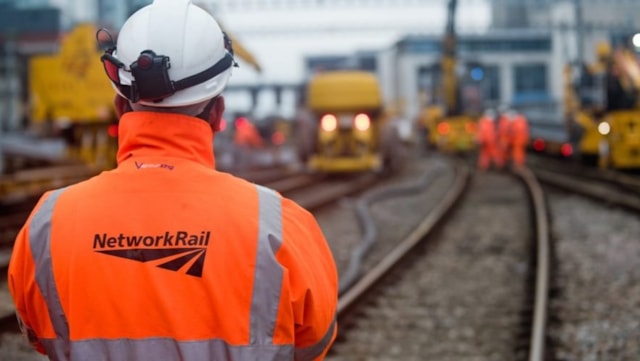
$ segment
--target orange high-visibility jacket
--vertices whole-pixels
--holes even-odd
[[[525,146],[529,141],[529,129],[528,122],[524,115],[518,114],[514,119],[511,126],[512,136],[512,143],[517,146]]]
[[[490,117],[484,116],[479,119],[478,125],[477,140],[482,144],[491,146],[495,145],[496,139],[496,129],[495,122]]]
[[[152,361],[173,360],[196,361],[213,360],[322,360],[336,336],[337,273],[333,256],[320,228],[311,214],[293,202],[266,188],[215,170],[210,126],[202,120],[186,116],[155,113],[136,112],[125,114],[120,123],[120,145],[117,168],[75,185],[43,194],[17,238],[9,267],[9,286],[23,328],[38,349],[54,360]]]
[[[501,115],[498,119],[498,140],[501,147],[506,148],[510,146],[512,141],[511,128],[511,121],[507,115]]]
[[[236,127],[236,130],[234,138],[234,142],[238,145],[251,148],[259,148],[263,146],[264,142],[260,134],[257,129],[253,124],[248,121],[244,121],[241,125]]]

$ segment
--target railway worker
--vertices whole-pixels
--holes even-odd
[[[255,150],[260,149],[264,147],[264,141],[254,124],[245,117],[238,117],[235,122],[235,129],[233,141],[234,143],[234,161],[236,169],[245,169],[251,166],[253,154],[254,154]]]
[[[529,141],[529,126],[526,117],[521,113],[516,113],[511,119],[511,142],[511,153],[510,157],[512,161],[512,165],[515,167],[522,167],[525,165],[526,157],[526,151]]]
[[[72,186],[44,193],[16,239],[7,277],[22,329],[35,348],[53,360],[153,361],[252,360],[322,360],[336,336],[337,274],[334,259],[315,217],[295,203],[268,189],[214,169],[213,136],[218,129],[224,108],[223,92],[234,64],[231,45],[212,16],[187,0],[157,0],[136,12],[123,25],[115,48],[107,51],[103,57],[105,69],[116,90],[116,107],[120,118],[118,162],[117,168]]]
[[[482,117],[479,119],[478,124],[477,141],[479,145],[479,151],[477,164],[478,170],[487,170],[492,164],[497,167],[501,168],[499,152],[497,140],[496,127],[496,115],[495,111],[491,109],[487,109]]]
[[[512,144],[511,142],[512,138],[511,129],[511,120],[515,113],[507,107],[502,107],[501,111],[499,112],[497,126],[498,157],[499,159],[500,168],[511,162],[511,148]]]

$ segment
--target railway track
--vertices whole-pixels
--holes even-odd
[[[529,171],[517,173],[525,187],[507,176],[483,175],[474,178],[468,199],[459,203],[465,189],[467,171],[462,168],[449,190],[421,222],[374,266],[369,268],[359,280],[341,294],[339,302],[340,336],[328,359],[333,360],[365,359],[370,360],[465,360],[517,360],[521,359],[540,360],[544,357],[548,268],[548,234],[543,194]],[[493,216],[505,218],[490,230],[483,221]],[[455,204],[459,205],[451,217],[445,218]],[[529,222],[529,215],[535,215],[534,222]]]
[[[539,166],[534,169],[540,180],[548,186],[554,227],[552,268],[556,271],[551,281],[553,291],[550,301],[548,339],[550,360],[637,360],[640,356],[640,312],[640,287],[640,274],[637,263],[640,247],[637,236],[640,232],[640,214],[638,193],[632,191],[635,177],[610,171],[604,172],[600,175],[589,170],[568,171],[563,169]]]
[[[372,186],[381,180],[380,178],[368,176],[358,177],[352,177],[352,179],[324,179],[320,180],[315,177],[304,174],[293,174],[284,179],[274,180],[263,183],[266,185],[279,191],[289,197],[293,198],[306,208],[313,210],[322,208],[326,205],[353,194],[362,195],[368,187]],[[341,330],[340,332],[342,341],[345,337],[349,342],[345,343],[339,341],[335,346],[329,359],[352,359],[356,355],[350,354],[345,355],[345,344],[353,345],[353,327],[359,323],[357,313],[360,312],[368,313],[375,312],[370,309],[365,311],[358,311],[363,303],[368,305],[371,301],[367,301],[366,297],[373,297],[381,292],[384,294],[389,293],[393,294],[397,291],[379,291],[363,290],[363,296],[354,297],[354,293],[357,288],[365,289],[369,287],[362,287],[361,280],[344,292],[341,292],[340,303]],[[407,262],[415,265],[423,262],[408,261],[400,255],[402,252],[392,248],[376,247],[377,248],[382,248],[382,251],[374,252],[362,263],[363,274],[367,274],[361,279],[375,279],[370,272],[378,272],[381,278],[387,277],[387,281],[372,281],[372,287],[387,287],[378,285],[388,284],[388,278],[397,280],[402,279],[402,276],[392,275],[383,276],[389,271],[394,272],[402,272],[403,268],[415,266],[402,266],[398,268],[392,265],[395,261]],[[420,235],[424,233],[428,229],[435,231],[441,230],[444,226],[437,226],[438,222],[434,218],[439,209],[445,209],[449,207],[443,205],[435,205],[430,212],[429,220],[425,220],[415,229],[410,232],[403,242],[403,247],[407,253],[412,248],[416,254],[422,253],[421,249],[425,249]],[[373,214],[380,214],[381,209],[375,210],[376,207],[381,207],[383,210],[387,208],[387,204],[383,201],[378,204],[369,204],[374,210]],[[429,303],[422,308],[416,307],[410,308],[419,314],[421,309],[427,313],[435,304]],[[402,318],[397,318],[398,323],[393,326],[397,328],[396,335],[403,335],[403,329]],[[440,325],[441,321],[436,318],[429,321],[427,316],[424,322],[433,326]],[[454,202],[453,196],[449,194],[443,195],[444,204]],[[385,271],[375,270],[378,264],[386,264],[389,270]],[[436,315],[442,316],[445,311],[442,307],[436,307]],[[451,331],[452,332],[458,332],[462,335],[469,332],[469,328]],[[513,345],[510,340],[500,339],[505,345]],[[434,173],[442,174],[442,170],[437,168],[430,171]],[[385,237],[386,230],[382,228],[379,237]],[[516,317],[519,321],[522,317],[519,312],[515,312]],[[447,356],[442,351],[435,356],[442,357]],[[417,324],[423,321],[417,321],[416,313],[412,318]],[[388,310],[384,311],[387,316],[391,315],[393,311]],[[493,309],[491,315],[495,316],[499,310]],[[426,273],[433,274],[438,270],[432,269]],[[433,241],[429,243],[435,244],[440,243],[445,244],[446,241],[438,242]],[[374,330],[375,333],[375,326],[367,327],[369,331]],[[365,343],[370,344],[370,339],[364,337]],[[391,303],[386,304],[393,309],[397,308]],[[389,301],[378,301],[373,302],[384,304]],[[396,339],[397,343],[396,348],[403,343]],[[429,184],[422,184],[421,187],[429,187]],[[400,200],[389,201],[390,202],[404,202]],[[530,312],[531,307],[525,309],[526,312]],[[395,357],[398,359],[409,359],[411,358]],[[414,339],[414,345],[417,345],[416,341],[421,341]],[[388,218],[389,214],[385,214],[384,217]],[[344,317],[347,317],[348,321],[344,321]],[[441,213],[447,214],[446,210]],[[386,255],[382,258],[380,254]],[[435,330],[432,326],[431,332]],[[364,302],[361,297],[365,297]],[[435,180],[431,177],[430,181]],[[414,281],[419,280],[416,277]],[[521,321],[517,322],[522,325]],[[386,247],[390,247],[387,243]],[[397,258],[394,262],[393,258]],[[348,301],[351,297],[352,301]],[[352,312],[356,309],[356,313]],[[434,237],[433,234],[429,237]]]
[[[531,167],[541,182],[567,191],[584,195],[614,205],[624,207],[635,212],[640,212],[640,177],[635,176],[617,171],[605,170],[599,170],[570,163],[555,161],[551,159],[543,159],[537,158]]]

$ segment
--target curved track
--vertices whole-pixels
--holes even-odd
[[[552,243],[554,272],[551,282],[553,291],[550,302],[548,339],[549,343],[548,359],[561,360],[636,360],[640,355],[640,317],[638,312],[640,295],[640,274],[637,263],[640,247],[637,236],[640,232],[640,200],[637,193],[630,191],[629,185],[636,181],[634,177],[616,172],[606,171],[601,174],[546,167],[540,167],[535,170],[542,182],[549,185],[550,203],[554,226]]]
[[[445,225],[441,223],[449,209],[461,197],[465,182],[465,171],[458,167],[459,175],[441,201],[409,235],[396,243],[397,247],[373,267],[366,270],[363,277],[341,294],[339,308],[340,338],[332,350],[330,360],[377,359],[420,360],[426,359],[443,360],[475,359],[543,360],[546,319],[546,303],[548,272],[548,251],[545,202],[541,190],[529,171],[517,172],[525,187],[512,178],[501,175],[480,175],[474,178],[466,201],[461,203]],[[494,227],[482,221],[493,218]],[[533,223],[529,222],[529,215],[535,215]]]

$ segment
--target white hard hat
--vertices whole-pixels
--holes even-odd
[[[495,120],[496,115],[497,115],[494,109],[490,108],[486,108],[484,112],[484,116],[492,120]]]
[[[197,104],[219,95],[226,86],[235,63],[230,42],[213,17],[203,9],[191,3],[191,0],[155,0],[152,4],[144,7],[133,14],[124,24],[118,36],[117,46],[106,51],[102,58],[107,73],[116,91],[131,102],[154,107],[177,107]]]

